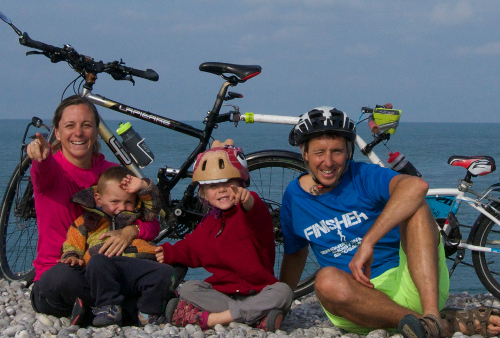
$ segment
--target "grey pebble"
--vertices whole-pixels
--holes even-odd
[[[240,323],[232,322],[229,324],[229,328],[232,329],[236,328],[240,325],[238,324]]]
[[[76,332],[76,335],[80,338],[91,338],[93,333],[91,329],[81,328]]]
[[[68,326],[72,325],[71,324],[70,319],[66,317],[62,317],[64,318],[60,318],[60,322],[63,327]]]
[[[14,307],[10,306],[8,306],[8,308],[7,306],[5,310],[7,314],[7,315],[12,316],[16,314],[16,311]]]
[[[150,324],[148,324],[143,328],[144,330],[147,334],[151,334],[159,330],[160,329],[159,326]]]
[[[39,314],[37,320],[47,326],[53,326],[53,322],[47,316],[43,314]]]
[[[223,333],[227,332],[224,326],[220,324],[216,324],[214,328],[215,332],[219,333]]]
[[[61,337],[71,337],[69,336],[77,331],[72,331],[67,328],[64,328],[60,330],[57,335],[58,338]]]
[[[202,331],[195,331],[192,335],[193,338],[203,338],[205,337],[205,333]]]
[[[173,326],[166,325],[163,329],[163,332],[166,334],[173,335],[177,335],[179,333],[179,329],[177,327]]]
[[[387,338],[389,337],[389,333],[385,330],[380,329],[372,331],[365,337],[368,338]]]
[[[24,327],[21,329],[16,326],[11,326],[9,327],[3,331],[3,334],[8,337],[14,337],[17,331],[20,331],[24,329]]]
[[[189,335],[185,329],[182,329],[179,333],[179,337],[182,338],[189,338]]]
[[[53,323],[53,327],[59,330],[62,328],[62,323],[60,318],[55,318],[54,322]]]
[[[185,326],[185,331],[190,335],[191,335],[196,331],[197,331],[195,326],[191,324],[189,324]]]

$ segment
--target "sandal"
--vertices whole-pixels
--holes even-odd
[[[500,316],[500,309],[483,306],[470,309],[445,309],[441,311],[441,317],[447,321],[448,329],[451,333],[457,332],[461,332],[459,324],[462,323],[466,328],[467,332],[463,334],[470,336],[476,334],[478,334],[487,337],[495,336],[488,332],[487,327],[489,323],[489,319],[492,314],[495,315]],[[479,323],[482,329],[478,332],[476,329],[476,319]]]
[[[441,324],[440,320],[433,315],[427,315],[420,318],[412,314],[408,314],[400,320],[398,327],[399,332],[403,335],[404,338],[439,338],[444,336],[444,330]]]

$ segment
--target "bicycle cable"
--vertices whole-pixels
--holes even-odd
[[[78,77],[73,80],[67,85],[63,91],[62,95],[61,96],[61,101],[63,100],[65,93],[72,84],[73,86],[73,91],[74,89],[75,91],[74,86],[78,78],[82,76],[80,74]]]

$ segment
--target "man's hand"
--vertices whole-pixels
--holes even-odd
[[[70,256],[70,257],[63,259],[59,259],[58,262],[61,263],[69,264],[72,266],[78,265],[79,266],[83,266],[84,262],[83,260],[79,259],[78,258],[74,256]]]
[[[156,253],[156,258],[159,263],[163,263],[164,261],[164,256],[163,247],[161,246],[159,246],[155,249]]]
[[[370,281],[371,275],[371,267],[373,260],[373,248],[368,245],[363,245],[363,241],[359,246],[354,256],[349,264],[350,269],[352,274],[356,281],[370,288],[374,287]]]
[[[127,193],[134,194],[143,189],[147,189],[148,185],[145,181],[139,178],[129,175],[127,175],[127,176],[123,178],[119,185],[121,189],[125,190]]]
[[[28,157],[33,160],[40,162],[46,159],[49,153],[50,149],[50,147],[41,133],[36,133],[35,138],[36,136],[35,140],[28,144],[27,149],[26,149]]]
[[[101,248],[100,247],[99,253],[104,254],[109,257],[121,255],[126,248],[131,244],[138,234],[138,228],[134,225],[130,225],[120,230],[109,231],[103,234],[99,239],[102,240],[108,238]]]

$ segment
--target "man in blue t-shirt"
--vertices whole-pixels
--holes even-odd
[[[450,336],[456,327],[469,334],[463,323],[459,328],[459,315],[455,315],[447,321],[441,318],[439,310],[443,308],[448,297],[449,281],[443,248],[436,225],[425,199],[429,185],[421,178],[399,174],[392,170],[372,164],[352,162],[356,133],[354,124],[345,113],[331,107],[319,107],[303,115],[290,134],[289,143],[299,146],[308,171],[290,183],[284,195],[280,216],[285,249],[280,279],[295,289],[300,279],[310,245],[321,267],[315,279],[315,292],[328,317],[337,326],[351,332],[366,334],[375,328],[398,328],[404,337],[431,337]],[[500,318],[488,311],[489,329],[493,335],[500,333]]]

